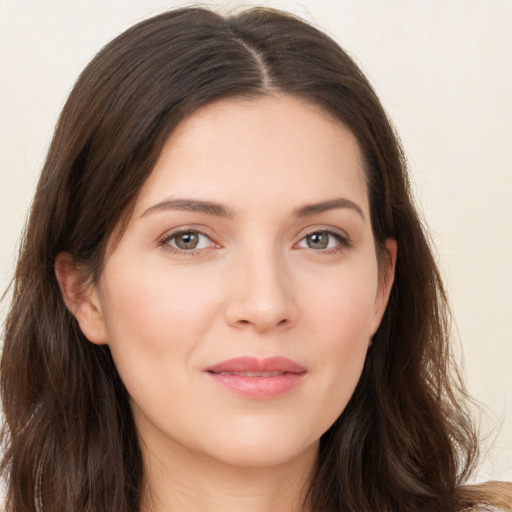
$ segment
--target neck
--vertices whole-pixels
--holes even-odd
[[[143,451],[145,462],[145,488],[141,512],[189,512],[201,510],[212,512],[240,512],[266,512],[276,510],[283,512],[306,512],[310,509],[304,504],[310,475],[317,456],[317,445],[309,447],[294,459],[277,465],[261,467],[233,466],[202,455],[187,453],[183,447],[174,446],[164,451],[152,452],[146,445]]]

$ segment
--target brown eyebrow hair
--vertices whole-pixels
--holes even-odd
[[[233,218],[236,214],[223,204],[207,201],[182,198],[184,199],[177,198],[175,199],[166,199],[150,207],[143,212],[141,218],[154,211],[179,210],[198,212],[227,218]],[[329,200],[316,203],[307,204],[294,210],[294,215],[298,217],[303,217],[315,215],[329,210],[341,208],[347,208],[353,210],[359,214],[363,220],[366,220],[365,216],[361,207],[354,202],[346,198],[335,198]]]
[[[321,213],[329,210],[341,208],[347,208],[353,210],[359,214],[363,220],[367,220],[361,207],[350,199],[344,198],[335,198],[330,200],[308,204],[295,210],[295,216],[302,217],[309,216]]]
[[[233,218],[235,213],[224,205],[215,202],[189,199],[166,199],[150,207],[143,212],[141,216],[142,217],[154,211],[176,210],[180,210],[198,212],[221,217]]]

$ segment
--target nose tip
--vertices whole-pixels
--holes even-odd
[[[264,266],[260,264],[257,269],[246,266],[244,270],[244,276],[240,280],[233,276],[235,284],[226,311],[227,322],[233,327],[246,329],[251,328],[258,332],[263,332],[273,329],[287,329],[297,320],[297,309],[291,281],[282,270],[277,269],[273,264]]]
[[[263,332],[271,329],[275,327],[278,328],[285,328],[291,323],[290,318],[286,317],[284,312],[280,315],[270,311],[262,311],[255,313],[257,312],[237,315],[241,317],[229,323],[242,328],[253,328],[258,332]],[[279,317],[283,316],[283,318]]]

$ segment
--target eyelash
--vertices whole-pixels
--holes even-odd
[[[158,245],[168,252],[180,255],[193,256],[198,254],[202,251],[214,248],[219,248],[221,246],[212,241],[210,237],[201,231],[196,229],[180,229],[164,236],[158,240]],[[294,246],[295,246],[307,239],[307,237],[316,234],[326,234],[331,237],[334,237],[338,242],[336,246],[328,249],[321,249],[317,250],[310,248],[313,252],[327,255],[340,253],[353,245],[349,237],[343,235],[336,231],[329,229],[315,229],[305,234]],[[187,250],[177,248],[170,245],[170,241],[181,235],[190,234],[188,233],[206,237],[211,242],[211,246],[203,248]]]
[[[326,234],[336,239],[338,243],[336,246],[328,249],[324,249],[316,250],[309,248],[316,253],[325,254],[323,255],[337,254],[349,248],[353,245],[349,237],[331,229],[325,228],[323,229],[315,229],[308,232],[304,235],[298,243],[300,243],[310,236],[316,234]]]
[[[181,229],[165,235],[160,239],[158,241],[158,245],[168,252],[175,254],[189,256],[193,256],[200,253],[202,251],[214,248],[220,247],[219,245],[212,241],[210,237],[201,231],[197,229]],[[170,245],[171,240],[176,238],[181,235],[185,235],[186,234],[194,234],[206,237],[211,242],[211,246],[205,248],[186,250],[177,248]]]

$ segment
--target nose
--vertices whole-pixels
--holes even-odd
[[[298,311],[293,290],[293,281],[284,262],[270,251],[264,252],[261,251],[241,258],[232,269],[232,273],[229,278],[232,284],[230,288],[231,292],[226,309],[226,321],[232,326],[238,328],[252,329],[257,332],[261,333],[275,329],[286,329],[290,327],[297,321]]]

